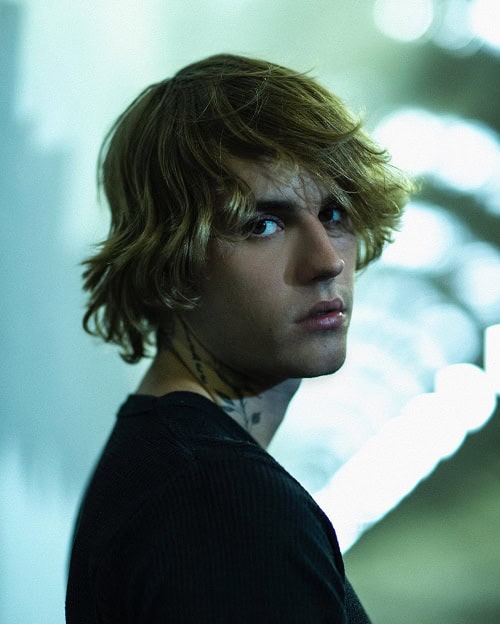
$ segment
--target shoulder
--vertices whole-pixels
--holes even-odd
[[[123,419],[111,437],[89,489],[73,551],[71,573],[72,584],[86,577],[89,597],[97,610],[119,621],[159,621],[176,612],[170,621],[241,622],[268,621],[329,621],[311,617],[325,609],[343,614],[344,605],[344,574],[342,560],[333,528],[309,494],[266,452],[228,423],[217,421],[218,413],[210,414],[191,405],[189,414],[174,408]],[[245,609],[249,619],[242,616],[241,609]]]
[[[256,618],[271,613],[282,613],[285,621],[307,621],[316,608],[343,609],[344,591],[344,574],[342,561],[331,525],[306,492],[273,460],[250,449],[229,445],[214,452],[198,450],[189,468],[155,492],[115,538],[113,545],[102,559],[97,584],[102,590],[101,599],[109,603],[117,588],[131,587],[137,596],[130,609],[137,614],[148,604],[162,614],[167,604],[175,604],[180,613],[193,613],[193,621],[211,621],[205,613],[224,603],[229,614],[234,606],[233,620],[216,619],[212,621],[258,621],[236,616],[243,606]],[[286,619],[290,605],[306,619]],[[197,613],[195,605],[201,605],[205,614]],[[113,587],[108,581],[114,579]]]

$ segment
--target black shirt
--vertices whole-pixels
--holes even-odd
[[[370,622],[344,575],[343,562],[332,524],[307,492],[242,427],[210,401],[194,393],[177,392],[158,398],[132,394],[123,406],[85,495],[77,523],[71,558],[66,601],[66,615],[68,624],[119,623],[302,623],[361,624]]]

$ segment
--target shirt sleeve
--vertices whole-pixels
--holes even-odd
[[[219,455],[194,462],[190,470],[161,491],[152,492],[147,504],[135,516],[117,539],[98,576],[98,593],[104,621],[132,622],[136,624],[171,623],[276,623],[341,624],[346,623],[344,571],[333,528],[308,494],[286,473],[270,463]]]

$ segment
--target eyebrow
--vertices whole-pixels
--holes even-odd
[[[299,204],[295,200],[281,199],[263,199],[256,201],[255,206],[257,211],[263,213],[276,211],[279,212],[288,211],[297,209]],[[333,203],[339,204],[338,200],[334,195],[330,194],[323,198],[320,204],[320,210],[328,206]]]

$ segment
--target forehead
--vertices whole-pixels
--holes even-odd
[[[326,186],[312,177],[308,171],[302,168],[291,165],[266,161],[258,162],[232,158],[229,162],[230,169],[249,186],[253,193],[257,202],[266,201],[282,201],[294,204],[320,204],[328,192]]]

